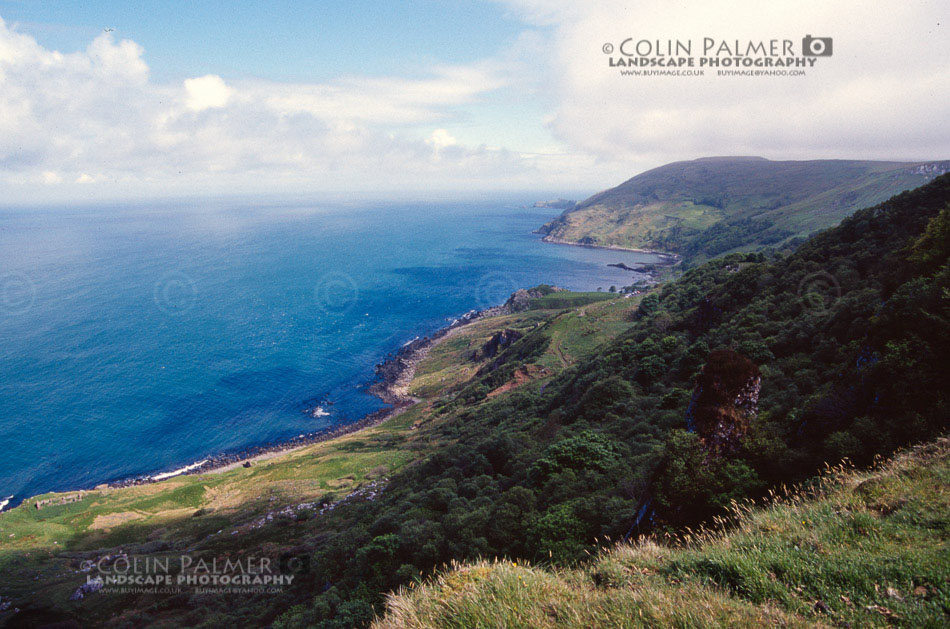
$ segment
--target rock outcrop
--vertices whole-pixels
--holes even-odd
[[[565,289],[556,286],[552,287],[525,289],[519,289],[512,294],[503,306],[509,313],[526,311],[529,308],[532,301],[540,298],[547,294],[558,292],[563,292]]]
[[[760,374],[756,365],[746,357],[731,350],[717,350],[710,353],[702,372],[698,377],[695,389],[687,411],[687,426],[699,435],[711,454],[725,454],[735,452],[748,431],[751,420],[756,416],[761,380]]]
[[[505,329],[495,333],[481,348],[473,352],[471,358],[472,362],[479,362],[483,360],[493,358],[505,349],[522,337],[522,333],[512,329]]]

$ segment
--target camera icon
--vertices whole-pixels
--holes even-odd
[[[802,54],[808,56],[831,56],[833,52],[833,42],[831,37],[813,37],[807,34],[802,41]]]

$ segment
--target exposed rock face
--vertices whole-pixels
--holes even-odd
[[[520,312],[528,309],[531,299],[531,297],[528,291],[524,289],[520,289],[511,295],[505,305],[513,312]]]
[[[505,329],[496,333],[479,349],[473,352],[471,359],[474,363],[486,359],[493,358],[524,335],[516,330],[509,329]]]
[[[519,312],[529,309],[531,301],[542,297],[547,293],[537,289],[533,289],[527,290],[523,289],[519,289],[512,294],[504,305],[508,312]],[[557,287],[551,287],[547,292],[563,292],[565,289]]]
[[[924,164],[921,164],[911,171],[915,174],[930,176],[935,177],[950,172],[950,162],[945,161],[943,162],[936,162]]]
[[[700,375],[687,411],[687,421],[689,428],[696,431],[712,454],[722,454],[735,452],[748,431],[751,419],[756,415],[761,382],[760,374],[756,365],[746,357],[731,350],[717,350],[711,352]]]

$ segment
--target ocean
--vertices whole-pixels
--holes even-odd
[[[134,476],[173,471],[210,455],[284,440],[356,419],[384,405],[365,391],[375,365],[406,342],[445,325],[467,311],[500,304],[517,288],[547,283],[584,291],[630,284],[634,275],[606,264],[656,261],[648,254],[545,244],[531,231],[557,214],[556,210],[528,207],[518,199],[509,202],[398,204],[258,204],[224,201],[126,206],[0,209],[0,490],[0,500],[11,496],[11,506],[41,492],[89,487]],[[315,417],[302,411],[316,406],[324,410]]]

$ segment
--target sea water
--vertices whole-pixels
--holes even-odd
[[[39,492],[79,488],[138,475],[175,470],[214,454],[283,440],[357,419],[383,405],[365,391],[375,364],[409,340],[439,328],[465,312],[502,303],[515,289],[545,283],[586,291],[631,284],[635,274],[606,265],[656,261],[651,255],[546,244],[531,231],[557,214],[556,210],[528,207],[517,201],[458,204],[271,204],[222,201],[128,206],[0,209],[0,485],[0,497],[14,496],[11,505]]]

